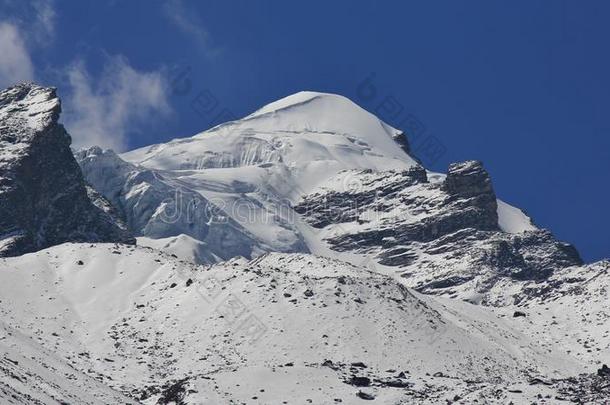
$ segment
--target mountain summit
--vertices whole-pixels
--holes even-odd
[[[251,126],[262,129],[267,125],[274,130],[285,130],[297,133],[306,132],[312,132],[346,134],[357,136],[374,144],[378,144],[392,138],[401,132],[387,124],[346,97],[336,94],[305,91],[301,91],[266,105],[241,120],[243,122],[257,122]]]

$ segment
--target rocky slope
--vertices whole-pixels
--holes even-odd
[[[451,165],[446,176],[433,175],[429,180],[423,168],[414,168],[404,171],[373,172],[369,171],[347,171],[339,174],[316,192],[304,196],[295,208],[309,224],[320,231],[319,235],[336,251],[361,253],[375,259],[373,266],[392,268],[401,274],[406,284],[422,292],[459,298],[479,303],[501,305],[516,303],[536,293],[531,289],[507,291],[506,285],[525,286],[524,281],[542,282],[560,269],[583,264],[578,253],[572,246],[556,240],[548,231],[536,229],[533,225],[522,224],[518,232],[506,232],[499,223],[498,204],[489,176],[480,162],[471,161]],[[336,185],[348,182],[353,185],[346,190],[337,191]],[[502,288],[493,289],[498,283]]]
[[[10,405],[37,404],[133,404],[135,401],[99,381],[84,370],[78,370],[61,352],[57,352],[51,347],[45,347],[27,330],[25,334],[20,331],[21,325],[16,329],[9,326],[2,320],[0,324],[0,403]]]
[[[95,206],[89,198],[87,188],[79,167],[70,150],[71,139],[58,120],[61,109],[59,100],[54,89],[41,87],[33,84],[22,84],[0,92],[0,256],[13,256],[69,241],[112,241],[133,242],[132,238],[124,225],[108,212]]]
[[[594,384],[596,366],[585,359],[538,343],[536,336],[516,331],[524,319],[494,314],[488,308],[448,299],[440,299],[415,293],[393,278],[335,260],[300,254],[267,254],[251,261],[238,259],[211,266],[196,266],[151,249],[118,245],[66,244],[32,254],[0,261],[1,312],[5,331],[17,331],[70,365],[75,376],[85,375],[136,401],[149,404],[177,402],[186,404],[263,403],[358,403],[372,397],[379,403],[494,403],[531,403],[547,396],[549,403],[571,387],[593,397],[597,395],[588,384]],[[9,371],[0,368],[1,381],[10,381]],[[22,360],[5,351],[5,359]]]

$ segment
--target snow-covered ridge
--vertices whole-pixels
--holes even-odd
[[[142,148],[122,155],[124,159],[151,167],[168,169],[191,168],[205,168],[209,153],[224,154],[235,157],[244,155],[244,150],[254,146],[260,149],[266,144],[269,151],[275,151],[286,165],[301,165],[308,161],[333,161],[342,165],[344,169],[356,165],[363,168],[387,169],[410,166],[416,163],[394,142],[393,137],[400,133],[348,99],[339,95],[310,92],[301,92],[272,103],[241,119],[223,124],[190,138],[174,140],[166,144]],[[278,159],[267,160],[268,154],[253,153],[261,157],[237,162],[236,166],[261,164],[271,162],[276,163]],[[212,163],[206,167],[216,167]]]
[[[301,132],[317,132],[326,133],[349,134],[371,141],[375,138],[392,138],[401,132],[385,123],[344,96],[334,94],[306,91],[302,91],[268,104],[255,112],[243,118],[240,122],[249,123],[254,127],[260,129],[268,126],[275,130],[294,131],[296,136]],[[381,142],[383,139],[375,139],[375,142]]]
[[[310,251],[313,247],[304,243],[306,232],[291,212],[291,205],[335,173],[355,168],[378,170],[405,170],[417,164],[392,138],[399,133],[343,96],[320,93],[302,92],[271,104],[243,119],[227,123],[192,137],[143,148],[117,156],[107,151],[77,152],[77,157],[89,182],[112,200],[121,195],[128,200],[139,201],[137,207],[161,206],[157,202],[174,198],[179,189],[189,201],[196,195],[204,201],[211,201],[254,237],[257,252],[265,251],[263,247],[277,251]],[[161,238],[174,237],[185,234],[198,238],[193,232],[189,232],[182,221],[177,221],[173,234],[167,226],[163,235],[151,232],[152,228],[139,227],[136,231],[137,236]],[[192,251],[193,244],[189,244],[183,251]],[[199,240],[210,246],[216,246],[207,240]],[[112,164],[105,156],[113,155]],[[157,186],[160,180],[165,186]]]
[[[304,104],[311,101],[316,98],[327,96],[328,97],[341,97],[341,96],[328,93],[324,93],[312,91],[300,91],[300,92],[292,94],[268,104],[262,107],[251,114],[245,117],[245,119],[257,117],[268,113],[277,112],[284,109],[293,107]]]

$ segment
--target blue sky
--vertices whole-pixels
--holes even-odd
[[[64,120],[77,145],[96,143],[122,150],[194,134],[225,118],[243,116],[266,103],[303,89],[344,94],[371,111],[376,111],[392,125],[417,132],[416,149],[429,168],[444,171],[450,162],[474,158],[482,160],[492,175],[498,196],[526,210],[540,224],[564,240],[574,243],[587,261],[610,256],[610,218],[608,211],[610,163],[610,55],[606,49],[610,34],[610,3],[602,1],[391,1],[369,2],[339,1],[72,1],[0,1],[0,85],[5,86],[19,80],[30,79],[58,87],[64,101]],[[192,108],[192,100],[202,93],[210,96],[216,104],[206,114]],[[375,86],[374,98],[361,90],[366,79]]]

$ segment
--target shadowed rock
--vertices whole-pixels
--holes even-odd
[[[66,242],[114,242],[135,243],[125,225],[115,217],[109,203],[96,193],[89,191],[70,149],[71,138],[58,120],[61,110],[60,102],[54,88],[46,88],[30,83],[24,83],[0,92],[0,256],[16,256]],[[95,199],[95,205],[88,195]]]

